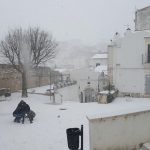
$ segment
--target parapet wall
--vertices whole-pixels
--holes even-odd
[[[90,150],[126,150],[137,149],[141,143],[150,142],[150,110],[146,111],[144,111],[133,113],[122,115],[118,115],[110,117],[98,118],[92,118],[88,117],[89,123]]]

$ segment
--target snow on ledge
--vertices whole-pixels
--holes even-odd
[[[106,114],[102,116],[103,115],[99,116],[97,115],[87,116],[87,119],[90,121],[103,121],[107,119],[115,119],[119,117],[126,117],[140,114],[150,112],[150,110],[144,110],[142,111],[137,111],[133,112],[135,111],[131,112],[122,112],[118,113],[118,112],[113,113],[110,115],[111,114]]]
[[[106,94],[106,95],[110,93],[108,92],[110,91],[107,90],[99,92],[101,94]],[[112,90],[111,89],[110,94],[114,94],[115,92],[116,91]]]

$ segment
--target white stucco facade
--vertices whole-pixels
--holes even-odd
[[[142,9],[136,11],[135,16],[135,30],[137,31],[146,30],[150,30],[150,14],[149,16],[150,12],[150,6],[149,6],[147,7],[146,7]]]
[[[145,85],[147,84],[145,80],[146,76],[150,75],[150,63],[147,63],[148,51],[148,46],[150,43],[150,32],[146,31],[138,31],[133,33],[129,30],[127,30],[124,36],[125,37],[118,37],[118,38],[117,42],[112,42],[108,47],[108,53],[109,57],[108,66],[108,71],[110,78],[112,82],[119,91],[123,93],[136,93],[142,95],[146,94],[146,89]]]
[[[150,139],[150,134],[148,134],[150,129],[150,111],[148,110],[149,111],[144,111],[126,114],[120,115],[116,115],[108,117],[99,117],[101,118],[88,117],[89,122],[90,146],[90,150],[124,150],[139,149],[140,144],[143,143],[148,142]]]

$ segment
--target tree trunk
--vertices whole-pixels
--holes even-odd
[[[23,71],[22,76],[22,97],[28,97],[27,90],[27,82],[26,77],[27,79],[26,74],[26,73],[27,72]]]
[[[55,92],[53,95],[53,102],[55,105]]]

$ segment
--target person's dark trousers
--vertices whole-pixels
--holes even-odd
[[[24,119],[25,115],[23,114],[18,114],[13,116],[15,116],[14,122],[20,123],[21,118],[22,119],[22,123],[24,123]]]
[[[21,118],[22,117],[19,116],[15,117],[14,122],[20,123]]]
[[[22,124],[24,124],[25,114],[24,112],[22,115]]]

